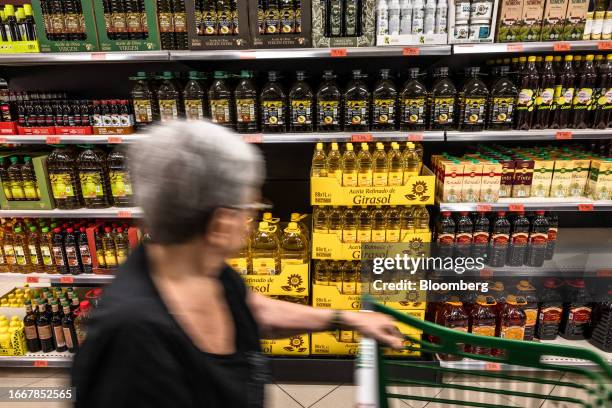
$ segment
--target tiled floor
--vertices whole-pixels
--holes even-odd
[[[271,384],[266,388],[267,400],[266,408],[353,408],[355,403],[355,387],[348,384]],[[437,398],[455,401],[466,401],[494,403],[504,407],[537,408],[573,408],[578,406],[545,399],[534,399],[512,395],[497,396],[493,394],[480,394],[459,389],[430,387],[404,387],[394,386],[388,390],[393,393],[430,398]],[[59,387],[67,385],[69,379],[67,370],[57,369],[0,369],[0,387]],[[459,386],[478,386],[503,389],[518,392],[529,392],[548,396],[579,397],[582,393],[551,385],[538,386],[517,382],[483,381],[482,378],[470,376],[453,376],[444,381]],[[390,400],[390,408],[454,408],[462,405],[443,404],[411,399],[407,400]],[[0,408],[9,407],[26,408],[69,408],[70,404],[58,403],[16,403],[0,402]],[[543,378],[577,384],[589,384],[583,378],[567,374],[563,376],[559,375],[539,376]],[[0,394],[0,400],[4,396]]]

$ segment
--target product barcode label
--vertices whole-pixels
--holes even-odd
[[[373,135],[371,134],[354,134],[352,135],[351,136],[351,142],[357,143],[360,142],[372,142],[373,140]]]
[[[348,50],[345,48],[335,48],[330,50],[330,56],[333,57],[346,57],[348,54]]]

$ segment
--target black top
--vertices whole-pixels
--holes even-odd
[[[144,247],[139,247],[129,258],[113,283],[104,293],[102,304],[95,312],[89,327],[86,341],[75,357],[72,372],[72,383],[76,388],[77,408],[167,407],[230,408],[263,408],[263,384],[268,379],[266,359],[261,353],[257,326],[245,302],[246,288],[240,276],[228,266],[219,274],[235,325],[236,353],[224,356],[206,353],[197,348],[169,313],[150,277]],[[192,302],[198,299],[185,299]]]

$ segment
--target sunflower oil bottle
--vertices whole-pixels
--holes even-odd
[[[251,243],[251,254],[253,274],[260,275],[276,275],[279,270],[278,260],[279,250],[279,243],[276,231],[276,225],[272,226],[266,221],[259,222],[258,228],[253,237]]]
[[[284,229],[280,244],[280,262],[281,270],[287,265],[303,265],[309,263],[307,240],[296,222],[289,222],[288,226]]]
[[[262,216],[262,220],[260,220],[266,222],[270,225],[268,226],[274,227],[274,231],[275,231],[278,237],[280,237],[281,231],[279,231],[279,226],[280,218],[276,217],[273,217],[272,213],[270,212],[264,212]]]
[[[410,142],[407,142],[406,148],[402,154],[403,170],[403,179],[402,184],[406,184],[411,177],[419,176],[420,171],[421,161],[416,151],[414,143]]]
[[[40,197],[40,192],[31,157],[26,155],[24,158],[24,163],[21,168],[23,184],[24,195],[26,200],[37,201]]]
[[[430,218],[428,210],[425,206],[415,206],[413,212],[415,231],[417,233],[429,232],[429,226]]]
[[[78,172],[81,190],[84,202],[87,208],[104,208],[110,206],[110,202],[111,198],[109,188],[110,183],[107,179],[106,162],[103,151],[90,147],[86,147],[79,155],[77,160],[78,166]]]
[[[294,213],[290,213],[290,222],[296,222],[301,232],[305,237],[307,240],[310,235],[308,226],[303,221],[307,216],[307,214]]]
[[[373,182],[372,156],[369,151],[369,145],[366,143],[361,143],[361,150],[357,156],[357,179],[359,187],[367,187],[372,186]]]
[[[357,212],[357,242],[363,243],[364,242],[372,242],[372,214],[370,210],[366,206],[362,206]]]
[[[327,173],[328,177],[335,177],[340,184],[342,181],[342,156],[339,150],[337,143],[332,143],[331,150],[327,156]]]
[[[387,155],[384,149],[384,145],[381,143],[376,143],[376,150],[372,156],[373,162],[373,184],[375,187],[388,185],[388,177],[389,165]]]
[[[314,283],[318,285],[329,285],[330,278],[330,274],[329,263],[326,261],[316,261],[314,269]]]
[[[13,244],[14,236],[10,224],[3,224],[4,235],[3,244],[3,249],[5,260],[7,266],[8,272],[16,272],[16,261],[15,252]]]
[[[30,261],[30,272],[44,272],[44,266],[40,246],[40,237],[37,228],[34,224],[29,227],[28,242],[28,254]]]
[[[399,149],[399,144],[394,141],[391,145],[391,150],[389,151],[387,159],[389,168],[388,177],[388,186],[396,186],[403,185],[403,162],[401,153]]]
[[[384,210],[382,206],[376,206],[372,212],[372,238],[371,242],[386,242],[386,231],[387,227],[386,222],[386,215]]]
[[[400,242],[401,234],[401,213],[399,209],[393,205],[388,208],[385,215],[386,229],[386,242]]]
[[[342,157],[342,185],[347,186],[354,187],[358,185],[357,168],[357,157],[354,151],[352,143],[347,143],[345,151]]]
[[[252,269],[250,263],[249,243],[247,239],[247,234],[245,233],[241,238],[241,247],[234,257],[227,259],[226,263],[231,267],[238,273],[242,275],[248,275]],[[248,229],[245,225],[245,231]]]
[[[104,227],[104,233],[101,238],[102,249],[103,251],[105,264],[107,268],[113,268],[117,267],[118,263],[116,248],[112,231],[112,227]]]
[[[328,207],[323,206],[321,207],[316,207],[313,211],[313,227],[314,231],[313,232],[326,234],[329,233],[329,211]]]
[[[342,215],[342,242],[349,243],[353,243],[357,242],[357,213],[351,206],[345,209]]]
[[[125,262],[129,253],[129,243],[127,233],[122,227],[118,227],[115,234],[113,236],[118,265],[119,265]]]
[[[14,233],[13,246],[15,255],[16,265],[16,272],[21,273],[29,273],[31,264],[26,252],[28,245],[27,237],[24,231],[21,226],[14,227]]]
[[[340,240],[342,237],[342,216],[343,212],[341,208],[337,206],[331,208],[328,214],[328,224],[329,228],[328,233],[331,234],[336,234]]]
[[[357,274],[352,261],[347,261],[342,264],[341,268],[342,282],[342,288],[341,293],[345,295],[352,295],[357,294],[357,288],[358,274]]]
[[[10,165],[7,170],[9,180],[11,188],[11,193],[13,200],[18,201],[22,201],[26,199],[26,198],[23,186],[23,178],[21,170],[21,166],[18,162],[18,157],[14,156],[10,156]]]
[[[41,230],[40,238],[39,243],[40,250],[45,273],[58,273],[55,263],[53,253],[53,246],[52,237],[53,233],[48,226],[44,226]]]
[[[315,151],[313,155],[311,169],[311,177],[325,177],[328,175],[327,164],[327,156],[323,148],[323,143],[317,143]]]
[[[400,242],[407,242],[407,235],[414,233],[415,227],[414,217],[413,212],[413,207],[409,207],[407,206],[401,210],[400,215]]]

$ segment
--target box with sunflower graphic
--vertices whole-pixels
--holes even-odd
[[[272,340],[264,339],[260,341],[263,352],[269,355],[294,356],[310,356],[310,337],[307,333],[302,335],[298,335],[283,339],[276,339]]]
[[[0,156],[5,162],[9,162],[9,157],[15,157],[17,163],[23,163],[27,160],[31,160],[35,175],[35,181],[12,182],[0,189],[0,208],[10,210],[49,210],[55,208],[52,192],[52,184],[50,181],[46,165],[47,155],[42,155],[34,152],[30,153],[20,152],[20,155],[10,154],[5,154]]]
[[[249,274],[243,274],[243,278],[246,284],[252,291],[260,293],[267,296],[308,296],[309,292],[309,264],[305,263],[294,264],[286,263],[282,263],[280,273],[273,275]],[[235,269],[240,269],[234,264],[234,260],[228,260],[228,263]]]
[[[430,205],[434,203],[435,176],[431,170],[422,165],[421,174],[409,177],[403,185],[362,187],[342,186],[340,178],[315,176],[311,178],[311,205],[332,205],[336,206],[371,205]]]

